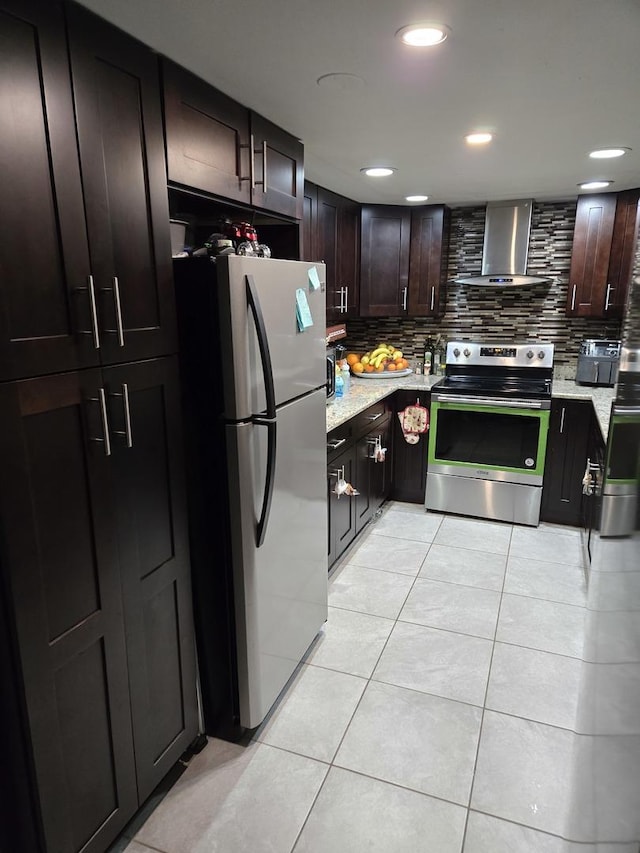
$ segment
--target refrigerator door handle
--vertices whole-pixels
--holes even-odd
[[[265,324],[253,276],[247,273],[246,278],[248,304],[254,319],[258,341],[265,385],[266,411],[266,419],[274,420],[276,416],[276,403],[272,364]]]
[[[274,490],[276,461],[277,439],[277,425],[275,420],[269,420],[258,418],[254,418],[253,423],[258,426],[266,426],[268,431],[267,436],[267,460],[265,482],[261,511],[256,530],[256,548],[262,547],[265,538],[271,507]]]

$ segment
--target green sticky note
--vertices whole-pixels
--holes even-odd
[[[308,276],[310,289],[313,291],[320,289],[321,285],[317,270],[314,266],[308,270]]]
[[[303,331],[313,325],[313,320],[305,291],[300,288],[296,290],[296,317],[299,331]]]

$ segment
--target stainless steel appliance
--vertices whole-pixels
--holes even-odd
[[[336,375],[336,366],[337,360],[336,347],[333,345],[328,345],[326,351],[326,399],[327,403],[331,403],[335,400],[336,392],[336,387],[335,383]]]
[[[533,525],[538,525],[549,420],[553,366],[553,345],[540,343],[498,344],[458,341],[447,344],[445,377],[432,388],[427,480],[425,498],[425,509],[463,514]]]
[[[188,459],[190,524],[196,632],[205,732],[231,740],[262,722],[327,618],[327,579],[325,265],[231,255],[215,259],[187,259],[174,262]]]
[[[588,385],[612,386],[616,383],[620,356],[621,340],[608,340],[587,339],[582,342],[577,364],[576,383]]]

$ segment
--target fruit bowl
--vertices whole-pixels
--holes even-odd
[[[375,347],[361,355],[354,352],[349,352],[346,358],[352,374],[359,377],[391,377],[395,375],[406,375],[411,372],[408,361],[404,357],[402,351],[394,346],[386,343],[380,343]]]
[[[412,372],[411,367],[399,370],[391,371],[385,371],[378,373],[375,372],[371,373],[361,373],[351,374],[358,379],[378,379],[389,380],[398,377],[409,376]]]

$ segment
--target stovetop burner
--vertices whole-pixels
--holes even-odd
[[[498,398],[516,398],[545,399],[551,397],[551,378],[542,377],[531,378],[501,377],[497,376],[491,377],[479,375],[455,375],[446,376],[431,388],[438,393],[457,393],[469,395],[475,395],[490,396]]]

